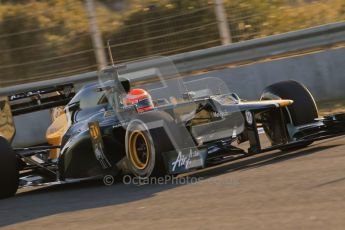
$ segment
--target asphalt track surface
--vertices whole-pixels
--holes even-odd
[[[21,190],[16,197],[0,201],[0,225],[2,229],[99,229],[232,229],[345,229],[345,137],[340,137],[318,142],[302,150],[282,152],[274,151],[229,163],[224,164],[205,170],[200,171],[184,176],[199,178],[198,182],[190,179],[189,183],[179,185],[171,183],[163,185],[134,185],[116,184],[112,186],[105,186],[95,182],[87,182],[34,189]]]

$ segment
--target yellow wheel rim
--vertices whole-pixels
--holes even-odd
[[[151,149],[149,143],[146,136],[143,132],[139,130],[134,131],[130,133],[128,144],[129,142],[129,153],[130,159],[132,163],[136,168],[141,170],[147,167],[148,164],[150,159],[150,155]]]

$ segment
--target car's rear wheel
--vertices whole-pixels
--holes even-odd
[[[306,87],[300,83],[296,81],[289,80],[276,83],[265,88],[260,99],[264,100],[289,99],[294,101],[292,105],[287,106],[285,112],[284,110],[284,115],[286,122],[291,124],[294,126],[298,126],[303,125],[314,122],[314,121],[318,116],[318,110],[314,99],[312,95]],[[282,150],[292,149],[297,149],[305,147],[311,144],[312,141],[308,142],[305,142],[291,148],[283,148]]]
[[[14,196],[17,191],[19,184],[19,173],[18,169],[16,156],[12,148],[8,142],[7,140],[0,136],[0,187],[1,185],[0,194],[0,199],[7,198],[13,196]]]

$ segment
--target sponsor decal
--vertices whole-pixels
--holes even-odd
[[[247,123],[250,125],[254,124],[253,123],[253,116],[251,112],[247,110],[245,113]]]
[[[223,112],[212,112],[213,117],[217,118],[221,118],[231,115],[231,113],[230,112],[226,112],[222,111]]]
[[[89,131],[92,138],[93,139],[97,139],[99,137],[100,133],[99,128],[98,129],[97,125],[94,124],[90,124],[89,129],[90,129]]]
[[[113,124],[113,128],[116,128],[128,126],[129,122],[120,122],[114,125]]]
[[[173,173],[177,168],[181,168],[182,167],[186,170],[203,165],[203,161],[199,151],[191,148],[187,154],[184,154],[180,151],[178,151],[178,155],[176,159],[176,160],[171,163]]]
[[[90,122],[89,125],[89,131],[91,138],[95,156],[101,165],[103,169],[107,169],[107,168],[111,167],[111,165],[104,152],[104,145],[101,134],[98,122]]]

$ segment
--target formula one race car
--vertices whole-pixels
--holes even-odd
[[[100,72],[99,82],[83,87],[67,105],[59,120],[48,129],[48,142],[55,145],[20,149],[12,149],[6,135],[0,138],[0,198],[13,196],[19,187],[49,183],[63,183],[103,177],[107,175],[119,176],[125,174],[129,174],[143,178],[163,176],[167,174],[173,175],[276,149],[282,150],[303,148],[315,141],[345,134],[345,114],[337,114],[319,118],[316,105],[310,92],[300,83],[293,81],[280,82],[267,87],[258,101],[244,101],[229,89],[223,81],[217,78],[181,78],[172,62],[167,58],[158,58],[141,62],[140,67],[133,63],[118,67],[107,67]],[[262,147],[258,127],[263,129],[271,144],[267,147]],[[249,141],[249,149],[242,149],[236,144]],[[58,155],[51,154],[52,149],[58,149]],[[9,113],[2,105],[1,114],[2,118],[5,110]]]

